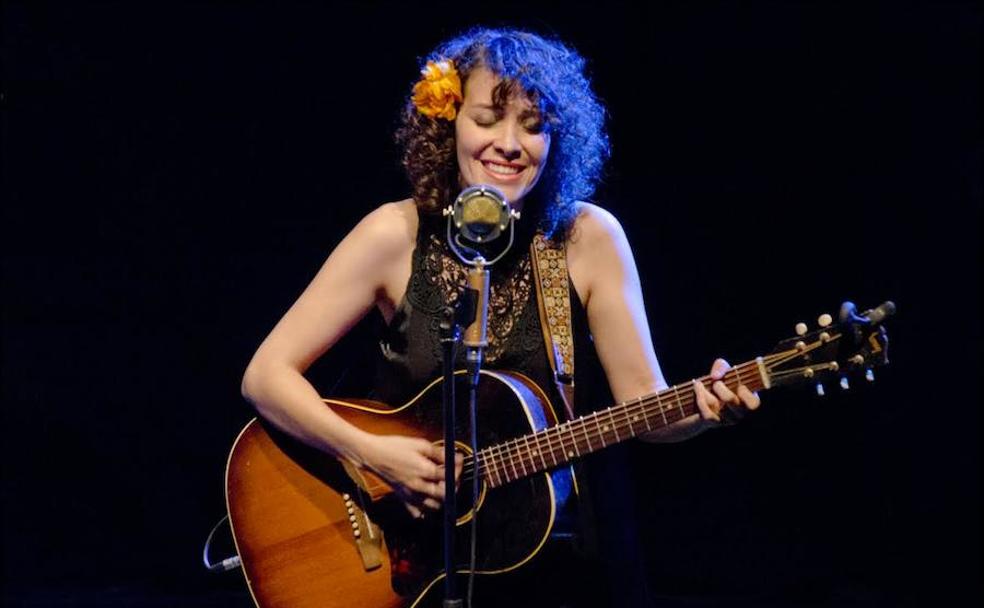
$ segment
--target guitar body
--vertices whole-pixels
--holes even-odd
[[[227,505],[236,544],[253,599],[260,608],[410,607],[440,605],[443,594],[442,514],[435,513],[422,520],[413,520],[390,487],[374,475],[301,444],[256,418],[244,428],[230,452],[226,478]],[[560,508],[569,496],[573,480],[569,466],[535,474],[495,487],[483,480],[477,509],[472,506],[470,481],[458,490],[457,575],[467,575],[472,513],[478,512],[476,585],[515,569],[535,558],[547,541]],[[519,373],[484,371],[480,379],[478,409],[479,449],[520,437],[557,424],[553,408],[540,388]],[[417,436],[442,445],[442,384],[439,379],[398,409],[366,400],[325,400],[328,406],[350,423],[373,434]],[[467,393],[464,381],[458,383],[457,442],[459,451],[469,452]]]

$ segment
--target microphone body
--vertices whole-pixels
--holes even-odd
[[[477,264],[468,270],[467,283],[469,289],[474,290],[476,296],[475,301],[475,311],[474,320],[468,325],[463,334],[462,343],[470,349],[477,348],[483,348],[487,346],[487,329],[488,307],[490,274],[484,263],[484,259],[480,257],[476,260]]]

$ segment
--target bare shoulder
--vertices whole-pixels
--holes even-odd
[[[579,202],[577,215],[568,240],[568,257],[584,257],[588,258],[599,252],[599,248],[606,250],[617,250],[627,246],[624,230],[616,217],[608,211],[594,204],[586,202]]]
[[[360,245],[371,246],[392,254],[413,246],[417,229],[417,214],[413,199],[407,199],[400,201],[384,203],[366,215],[352,231],[347,238],[358,241]]]
[[[353,281],[371,283],[374,290],[376,303],[388,320],[404,294],[411,270],[411,260],[416,241],[418,218],[415,204],[412,198],[400,201],[382,204],[364,217],[342,242],[329,259],[338,256],[340,264],[350,269]]]
[[[567,242],[567,253],[568,269],[576,290],[583,304],[587,306],[594,291],[609,281],[621,281],[626,274],[626,269],[632,266],[632,255],[621,225],[615,216],[599,206],[585,202],[578,202],[578,213]]]

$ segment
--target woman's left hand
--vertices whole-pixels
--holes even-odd
[[[736,391],[729,389],[721,379],[732,368],[725,360],[719,358],[713,362],[710,373],[712,380],[711,390],[707,389],[701,382],[694,380],[695,395],[702,423],[706,427],[714,427],[726,424],[734,424],[743,417],[746,412],[757,409],[761,403],[757,393],[751,391],[743,385],[739,384]]]

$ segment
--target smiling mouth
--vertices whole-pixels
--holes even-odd
[[[480,160],[481,164],[486,171],[498,177],[506,177],[506,178],[515,176],[522,172],[525,167],[523,166],[510,163],[501,163],[492,161]]]

